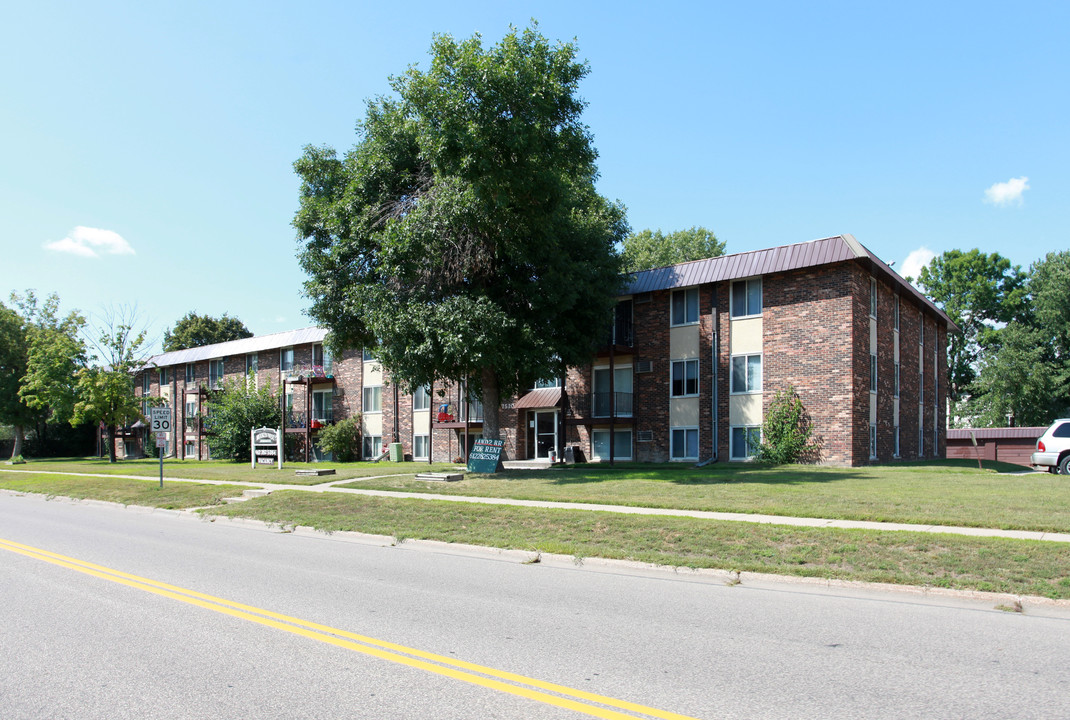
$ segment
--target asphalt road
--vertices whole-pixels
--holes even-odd
[[[0,493],[0,718],[576,718],[581,717],[824,718],[1070,718],[1070,611],[1030,607],[1025,614],[996,611],[991,602],[774,583],[728,586],[719,580],[682,573],[519,562],[516,556],[403,542],[397,545],[352,536],[287,533],[255,524],[209,522],[183,515]]]

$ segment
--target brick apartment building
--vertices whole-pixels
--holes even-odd
[[[848,234],[815,241],[697,261],[641,272],[631,277],[606,340],[587,366],[569,368],[564,378],[551,379],[501,405],[500,420],[506,458],[562,457],[567,446],[591,460],[681,461],[742,460],[752,456],[769,403],[777,391],[795,387],[811,420],[819,446],[818,462],[849,465],[944,456],[946,449],[946,332],[958,330],[946,315]],[[391,442],[400,442],[406,456],[416,460],[452,461],[466,457],[465,449],[482,431],[482,407],[461,383],[417,389],[412,395],[390,382],[389,371],[368,354],[355,350],[333,359],[323,349],[324,329],[308,328],[154,356],[137,381],[140,394],[167,398],[174,411],[177,442],[166,451],[177,458],[210,458],[211,440],[200,426],[206,400],[228,378],[253,372],[258,383],[269,383],[280,394],[280,422],[298,441],[298,458],[315,457],[318,429],[360,412],[365,458],[378,457]],[[133,437],[127,452],[139,451]]]

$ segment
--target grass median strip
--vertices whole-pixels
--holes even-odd
[[[597,557],[634,560],[669,566],[708,568],[1000,592],[1065,599],[1070,597],[1070,555],[1062,544],[919,533],[795,527],[722,522],[684,518],[635,516],[574,510],[544,509],[419,500],[311,494],[298,491],[282,491],[244,503],[207,510],[207,514],[258,519],[283,526],[309,526],[325,531],[353,531],[392,536],[399,540],[424,539],[572,555],[578,558]]]
[[[778,467],[748,463],[722,463],[701,468],[668,464],[581,465],[543,470],[510,470],[493,475],[467,475],[463,481],[449,484],[418,481],[411,476],[367,479],[344,487],[532,500],[543,500],[874,521],[1065,532],[1070,532],[1070,484],[1065,477],[1047,474],[1014,475],[1028,468],[987,462],[985,471],[962,461],[937,461],[916,465],[907,464],[848,468],[797,465]]]
[[[129,505],[135,505],[169,509],[181,509],[210,506],[222,504],[225,498],[240,496],[247,488],[241,486],[200,484],[184,482],[178,483],[165,483],[161,489],[156,481],[121,478],[92,478],[58,475],[40,475],[21,473],[0,473],[0,489],[83,499],[93,499]]]

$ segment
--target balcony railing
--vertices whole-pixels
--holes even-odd
[[[308,422],[308,414],[303,412],[288,410],[285,415],[285,428],[290,429],[304,429],[309,427]],[[312,416],[310,429],[314,430],[333,424],[333,408],[325,412],[321,411],[313,411]]]
[[[300,428],[302,429],[307,427],[307,418],[305,413],[291,410],[287,410],[284,418],[285,428]]]
[[[606,345],[614,345],[632,347],[634,342],[633,325],[631,316],[622,316],[618,315],[614,323],[606,340]]]
[[[613,393],[603,392],[589,395],[568,395],[568,411],[567,416],[573,418],[599,418],[620,417],[633,417],[633,393],[617,392]]]

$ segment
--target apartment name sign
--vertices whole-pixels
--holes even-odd
[[[251,430],[251,469],[256,469],[257,465],[268,465],[277,464],[278,469],[282,469],[283,448],[282,443],[283,434],[280,429],[263,427]]]

